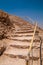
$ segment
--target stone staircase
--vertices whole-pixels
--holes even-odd
[[[4,53],[6,55],[15,58],[16,57],[16,58],[21,58],[26,60],[27,59],[27,56],[29,51],[28,50],[30,46],[34,31],[34,29],[33,30],[29,27],[30,29],[28,30],[27,31],[26,30],[24,31],[24,30],[19,30],[19,31],[16,30],[15,33],[10,36],[7,37],[9,40],[12,40],[12,42],[7,44],[9,44],[9,46]],[[33,48],[37,47],[37,44],[39,44],[40,43],[40,40],[39,37],[37,35],[38,34],[38,31],[35,32],[37,33],[35,36],[34,41],[33,42],[32,50]],[[36,58],[39,59],[39,54],[37,55],[36,52],[38,52],[36,50],[35,55],[33,56],[33,58]],[[32,58],[32,56],[30,55],[30,58]],[[23,27],[25,29],[25,27]],[[36,46],[35,43],[36,43]],[[28,27],[28,26],[27,26]],[[25,31],[26,31],[26,32]]]
[[[28,60],[30,64],[30,65],[32,65],[32,61],[33,61],[33,65],[37,65],[37,63],[34,63],[34,62],[38,62],[39,64],[40,65],[40,38],[39,38],[39,31],[36,29],[35,36],[34,36],[34,40],[33,40],[32,49],[31,52],[29,53],[29,48],[30,48],[31,40],[32,40],[33,34],[34,33],[34,25],[29,23],[29,22],[27,22],[21,19],[21,18],[14,16],[9,15],[9,18],[10,19],[9,22],[12,22],[9,24],[9,26],[7,26],[3,24],[0,22],[0,24],[1,26],[0,26],[0,35],[4,34],[4,38],[3,39],[0,39],[0,45],[2,43],[6,49],[3,54],[0,58],[1,61],[0,61],[0,65],[26,65],[26,61],[27,61],[27,59],[30,59]],[[28,56],[28,54],[30,55]],[[42,56],[43,56],[43,53]],[[8,19],[8,18],[7,18]],[[6,20],[7,21],[7,20]],[[6,23],[7,24],[7,23]],[[11,25],[10,25],[11,24]],[[0,47],[1,48],[1,47]],[[43,48],[43,47],[42,47]],[[28,58],[29,57],[29,58]]]

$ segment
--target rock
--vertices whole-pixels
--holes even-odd
[[[1,22],[6,25],[9,25],[9,20],[10,22],[9,15],[8,14],[0,10],[0,22]]]
[[[6,35],[12,30],[13,24],[10,20],[9,16],[5,11],[4,13],[1,9],[0,12],[0,39],[2,39],[6,37],[5,35]]]

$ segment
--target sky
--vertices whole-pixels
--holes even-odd
[[[0,0],[0,9],[4,11],[9,13],[10,14],[18,16],[31,22],[35,21],[37,21],[37,23],[41,26],[39,27],[43,28],[43,0]],[[31,21],[31,20],[32,20],[33,21]]]

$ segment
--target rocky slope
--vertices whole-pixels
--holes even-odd
[[[34,32],[34,24],[32,24],[22,19],[20,17],[17,17],[17,16],[12,16],[12,15],[10,15],[7,13],[0,10],[0,54],[1,56],[0,56],[0,59],[1,61],[0,61],[0,65],[14,65],[14,64],[17,65],[17,64],[20,65],[21,64],[21,65],[25,65],[26,63],[25,61],[26,61],[28,55],[28,49],[30,47],[30,43],[31,43],[32,37],[33,36],[33,32]],[[35,65],[38,64],[34,62],[34,59],[35,61],[37,60],[40,63],[39,60],[40,60],[40,55],[39,52],[41,52],[39,51],[40,50],[40,39],[39,36],[41,36],[42,42],[43,42],[43,30],[41,29],[37,26],[37,30],[36,30],[36,33],[34,38],[33,45],[32,45],[32,50],[33,50],[33,58],[32,58],[32,51],[31,51],[31,53],[30,53],[30,61],[32,65],[32,59],[33,59],[33,61]],[[43,52],[43,43],[42,43],[42,52]],[[42,53],[42,56],[43,56],[43,53]],[[38,53],[36,54],[36,53]],[[2,54],[2,55],[1,55]],[[10,62],[11,61],[11,62]]]

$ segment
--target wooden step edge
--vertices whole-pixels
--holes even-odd
[[[26,31],[30,30],[34,30],[30,28],[26,28],[28,29],[25,28],[20,30],[22,31],[23,30],[28,30]]]
[[[23,37],[21,36],[26,37],[32,37],[34,35],[32,34],[26,34],[28,35],[23,34],[25,35],[21,34],[22,35],[16,34],[11,34],[12,37]],[[35,36],[37,36],[36,33]],[[7,35],[6,34],[6,36],[7,36]]]
[[[11,35],[10,37],[10,35],[6,35],[7,38],[12,37],[32,37],[33,35],[32,34],[30,35],[21,35],[17,34],[19,35],[16,34],[15,35]],[[38,35],[36,34],[34,35],[36,36]]]
[[[26,56],[20,55],[16,55],[4,53],[4,55],[8,56],[12,58],[16,58],[25,59],[28,57]]]
[[[13,37],[29,37],[27,36],[31,37],[34,35],[10,35]]]
[[[17,32],[25,32],[34,31],[30,29],[23,30],[22,28],[21,30],[17,30]]]
[[[21,49],[28,49],[29,47],[30,46],[26,46],[16,45],[10,45],[11,47]]]
[[[25,45],[26,46],[16,45],[9,45],[12,47],[19,49],[29,49],[30,47],[31,46],[27,46]],[[33,46],[32,49],[36,47],[37,46]]]
[[[40,49],[40,47],[36,47],[36,49]],[[42,47],[41,49],[43,49]]]
[[[28,39],[22,40],[16,39],[8,38],[6,39],[17,41],[27,42],[31,42],[31,40],[26,40]],[[33,40],[33,42],[40,42],[40,40]]]
[[[15,35],[11,35],[11,37],[28,37],[32,37],[34,35],[21,35],[17,34],[19,35],[16,34]],[[6,37],[10,37],[9,35],[6,35]]]
[[[27,60],[27,56],[19,55],[7,54],[5,53],[4,55],[8,56],[12,58],[16,58],[23,59]],[[40,58],[38,57],[29,57],[29,60],[38,60]]]
[[[34,60],[34,61],[39,59],[39,57],[29,57],[30,59],[31,61],[31,59]]]
[[[17,31],[19,32],[15,32],[19,34],[22,33],[33,33],[35,31],[30,31],[26,32],[28,31],[24,32],[24,31],[21,32]],[[36,33],[39,33],[37,30]]]

